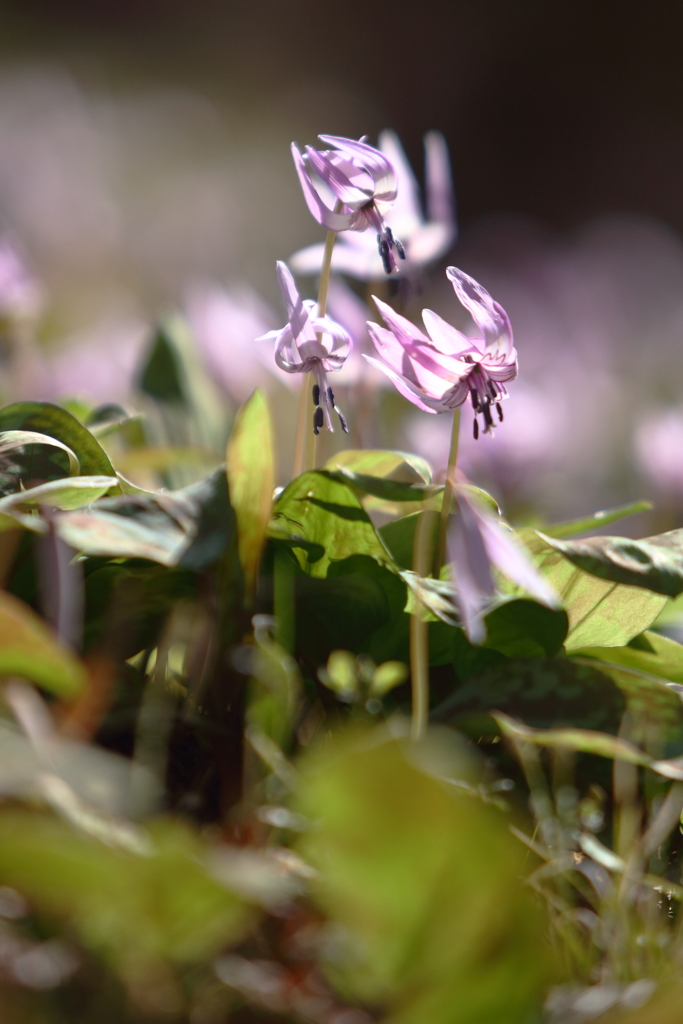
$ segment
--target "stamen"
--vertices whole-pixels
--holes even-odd
[[[334,394],[332,388],[328,386],[327,391],[328,398],[333,408],[336,408],[335,403]]]
[[[327,393],[329,402],[334,410],[338,415],[343,432],[348,433],[348,427],[347,422],[343,414],[336,404],[333,391],[331,387],[327,387]]]
[[[323,412],[322,407],[318,406],[317,407],[314,412],[313,423],[313,430],[315,435],[318,435],[323,425]]]
[[[483,406],[482,410],[486,423],[486,430],[493,425],[493,421],[491,416],[490,407],[490,402],[486,401]]]
[[[401,260],[406,260],[406,253],[405,248],[401,241],[395,238],[395,246],[397,250],[398,255]]]
[[[320,388],[317,383],[313,385],[312,392],[313,398],[313,402],[316,407],[320,405]]]
[[[499,420],[502,424],[504,418],[502,408],[500,402],[497,402],[496,405],[497,413],[498,411]]]
[[[475,388],[470,388],[470,395],[472,406],[476,413],[480,408],[480,403],[478,393]]]
[[[478,440],[479,434],[479,427],[477,419],[475,415],[473,422],[473,435],[475,440]]]

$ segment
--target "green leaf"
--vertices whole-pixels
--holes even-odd
[[[143,392],[151,397],[165,402],[185,404],[186,399],[181,362],[172,338],[165,325],[160,323],[152,339],[146,362],[140,376],[140,387]]]
[[[0,513],[10,514],[17,510],[45,505],[64,510],[76,509],[90,504],[104,495],[111,489],[119,486],[117,477],[99,476],[79,476],[66,479],[56,480],[22,491],[16,492],[0,499]]]
[[[503,816],[447,780],[476,780],[464,751],[436,738],[420,749],[377,732],[359,737],[337,737],[299,765],[303,778],[294,808],[316,823],[298,844],[305,859],[321,872],[314,886],[314,900],[330,920],[338,940],[322,958],[322,968],[344,997],[373,1005],[382,1019],[409,1024],[498,1021],[520,1024],[534,1018],[548,970],[548,959],[538,944],[539,914],[531,894],[520,881],[525,853],[514,845]],[[418,766],[429,757],[439,765],[437,778]]]
[[[0,676],[20,676],[61,697],[72,697],[79,693],[85,684],[86,676],[82,665],[71,651],[60,643],[58,639],[45,623],[29,606],[5,591],[0,591]]]
[[[621,519],[641,512],[650,510],[653,506],[651,501],[642,500],[612,509],[597,512],[592,515],[561,523],[544,525],[541,530],[544,535],[551,538],[560,539],[576,536],[583,533],[592,531]]]
[[[432,479],[432,470],[427,461],[413,454],[398,451],[361,449],[357,450],[349,449],[336,454],[329,459],[324,468],[329,470],[342,469],[374,478],[380,478],[412,484],[430,484]]]
[[[251,598],[255,590],[259,565],[271,514],[275,475],[271,419],[267,400],[261,389],[257,389],[237,413],[226,451],[226,469],[231,504],[234,510],[237,526],[238,552],[244,576],[246,593]]]
[[[669,597],[674,597],[683,592],[683,530],[675,530],[642,540],[618,537],[594,537],[583,540],[567,542],[548,538],[548,543],[581,569],[605,580],[622,584],[641,587]]]
[[[116,476],[114,469],[104,450],[90,431],[65,409],[49,403],[37,402],[20,402],[0,409],[0,431],[27,430],[46,435],[60,442],[69,449],[78,460],[81,474],[89,476]]]
[[[204,864],[209,852],[197,835],[178,821],[159,821],[143,834],[152,845],[149,855],[137,855],[96,842],[49,815],[5,811],[0,814],[0,880],[24,893],[36,910],[62,920],[73,929],[85,947],[103,956],[126,981],[139,984],[151,976],[158,977],[165,961],[186,966],[215,956],[227,944],[243,938],[249,921],[248,909],[240,897],[212,880]]]
[[[546,658],[506,658],[498,652],[481,648],[466,647],[467,642],[464,636],[454,644],[454,669],[461,683],[432,713],[438,720],[452,721],[460,727],[475,715],[474,725],[483,733],[491,731],[491,721],[481,721],[482,714],[487,716],[494,709],[516,717],[523,717],[528,724],[539,727],[549,727],[560,723],[617,733],[626,705],[624,695],[601,665],[562,657]]]
[[[562,609],[554,609],[541,604],[531,599],[513,599],[497,606],[485,616],[486,630],[486,639],[483,646],[511,657],[551,657],[560,650],[567,634],[569,625],[566,612]]]
[[[576,650],[572,653],[577,656],[597,659],[637,670],[676,684],[683,685],[683,646],[669,638],[647,630],[627,646],[616,648],[589,647]]]
[[[620,647],[645,630],[654,622],[666,602],[666,598],[642,588],[602,580],[574,565],[555,548],[557,542],[546,540],[533,530],[521,530],[518,534],[532,555],[537,566],[553,585],[560,596],[569,619],[569,631],[564,645],[568,652],[588,646]]]
[[[386,502],[421,502],[428,498],[432,498],[443,491],[443,485],[423,485],[380,478],[358,473],[344,467],[337,469],[336,477],[342,479],[347,480],[363,493],[379,498]]]
[[[81,470],[78,458],[69,446],[56,439],[45,434],[34,431],[22,430],[5,430],[0,433],[0,455],[6,455],[7,452],[24,448],[29,445],[46,445],[58,448],[66,453],[69,461],[69,476],[77,476]]]
[[[530,728],[500,712],[496,712],[492,716],[500,727],[503,735],[520,743],[528,743],[549,748],[564,748],[643,766],[666,778],[683,781],[683,758],[664,760],[655,760],[631,743],[618,737],[596,731],[571,728],[562,728],[539,730]]]
[[[327,576],[330,565],[354,555],[369,555],[380,564],[389,566],[393,563],[386,549],[381,542],[370,519],[350,485],[337,479],[327,471],[307,472],[291,482],[279,497],[274,510],[274,521],[280,535],[285,534],[292,543],[300,538],[308,544],[320,545],[325,553],[319,558],[312,557],[310,552],[295,548],[300,565],[308,575],[320,578]]]
[[[181,525],[175,518],[156,502],[140,499],[134,502],[127,496],[117,499],[103,499],[87,511],[75,511],[66,513],[57,521],[57,529],[62,539],[72,547],[87,554],[114,557],[135,557],[148,559],[169,566],[177,564],[188,547],[191,537],[185,524]]]

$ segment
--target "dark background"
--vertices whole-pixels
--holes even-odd
[[[364,3],[354,0],[333,4],[295,0],[20,0],[0,6],[0,58],[60,59],[83,81],[112,88],[133,88],[151,80],[196,88],[208,95],[239,94],[257,106],[267,105],[283,86],[307,89],[316,84],[359,92],[368,104],[368,125],[350,124],[334,131],[375,131],[389,124],[396,129],[417,167],[422,132],[435,126],[444,131],[452,150],[462,226],[486,213],[504,210],[533,215],[551,227],[565,229],[603,212],[635,211],[657,216],[683,231],[683,7],[678,3],[550,3],[546,0]]]

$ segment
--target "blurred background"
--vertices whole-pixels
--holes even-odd
[[[259,382],[274,395],[285,479],[297,382],[272,373],[270,353],[252,339],[284,322],[273,264],[323,237],[305,207],[291,161],[288,143],[313,144],[319,132],[375,139],[383,128],[396,130],[420,183],[423,179],[422,137],[430,128],[442,131],[450,149],[458,208],[459,240],[397,293],[411,317],[428,305],[456,323],[464,323],[442,269],[453,262],[479,279],[507,309],[514,327],[521,369],[496,438],[463,441],[462,466],[477,482],[491,487],[514,517],[567,517],[643,496],[657,501],[657,517],[633,522],[635,533],[683,525],[683,74],[680,57],[683,8],[678,4],[642,5],[608,2],[588,6],[532,0],[464,0],[327,5],[299,0],[18,0],[0,4],[0,224],[6,242],[0,253],[0,311],[12,323],[1,353],[0,382],[3,400],[78,398],[94,404],[115,401],[136,406],[140,375],[156,318],[180,310],[187,319],[197,354],[229,413]],[[449,423],[418,411],[368,377],[363,385],[375,395],[356,419],[351,443],[417,449],[438,471],[446,462]],[[387,285],[350,280],[358,300]],[[315,280],[302,277],[302,294],[315,296]],[[360,404],[348,387],[347,412]]]

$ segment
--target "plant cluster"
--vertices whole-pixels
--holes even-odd
[[[449,247],[454,235],[444,141],[428,136],[429,210],[407,219],[400,146],[390,134],[378,150],[366,142],[322,135],[326,149],[292,150],[308,210],[328,232],[324,244],[296,255],[291,267],[319,271],[318,301],[303,299],[289,266],[276,264],[288,322],[253,345],[271,344],[279,370],[301,377],[292,480],[279,488],[268,399],[257,389],[236,413],[221,462],[222,422],[183,325],[172,319],[158,325],[139,373],[140,409],[24,401],[0,408],[0,1012],[11,1022],[220,1022],[279,1018],[312,1024],[499,1024],[678,1021],[682,964],[680,819],[683,803],[683,646],[665,635],[666,620],[683,588],[683,529],[637,540],[595,532],[647,507],[646,501],[567,522],[513,528],[495,500],[457,469],[460,408],[472,404],[475,436],[504,430],[505,401],[513,402],[518,359],[509,318],[481,284],[455,266],[445,272],[476,330],[470,337],[430,310],[423,310],[424,332],[405,316],[405,292]],[[349,447],[320,458],[327,433],[354,431],[350,409],[372,404],[372,387],[347,388],[343,412],[333,379],[361,342],[327,313],[330,278],[336,269],[396,284],[374,300],[382,324],[368,323],[372,365],[424,414],[452,416],[451,449],[441,474],[410,452]],[[30,317],[17,267],[2,329],[15,344]]]

